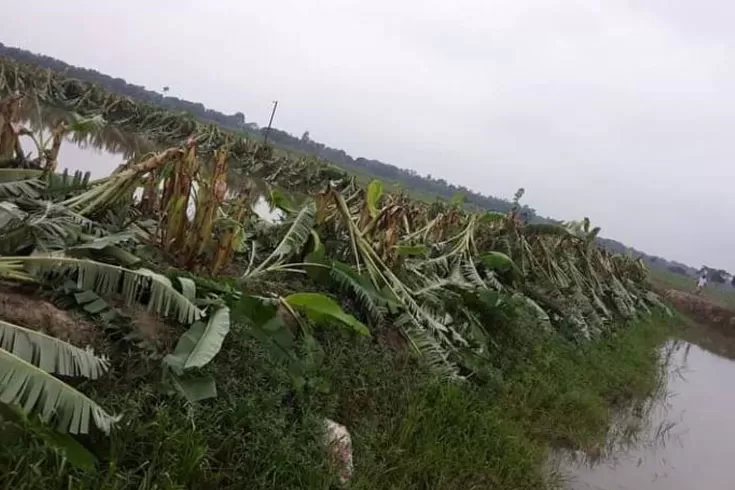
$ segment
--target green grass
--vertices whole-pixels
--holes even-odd
[[[25,489],[77,488],[82,489],[330,489],[335,485],[320,444],[320,422],[326,416],[346,425],[352,432],[356,471],[352,489],[540,489],[546,484],[544,466],[550,446],[589,448],[603,442],[610,418],[610,408],[647,395],[657,386],[659,369],[657,348],[670,332],[669,319],[658,318],[621,329],[618,333],[584,347],[517,327],[495,364],[502,368],[471,383],[438,382],[411,354],[389,342],[354,338],[341,332],[320,332],[318,345],[300,346],[302,358],[308,360],[310,384],[296,391],[285,368],[273,364],[264,350],[237,327],[211,370],[218,380],[219,398],[187,408],[177,396],[159,391],[157,363],[131,352],[116,361],[116,369],[109,381],[82,386],[102,405],[126,416],[110,439],[97,435],[80,440],[100,457],[99,468],[91,473],[73,469],[31,432],[5,427],[0,453],[0,488]]]

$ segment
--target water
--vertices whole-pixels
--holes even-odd
[[[90,136],[69,135],[61,145],[58,158],[60,171],[66,168],[72,173],[77,170],[90,173],[91,180],[99,179],[107,176],[119,166],[134,158],[155,151],[155,146],[142,137],[123,132],[111,125],[107,125],[99,132]],[[283,217],[283,213],[278,209],[271,210],[266,200],[261,196],[253,206],[253,211],[262,219],[271,223],[280,221]],[[39,136],[46,140],[50,139],[50,131],[35,119],[26,120],[27,125]],[[29,136],[21,136],[21,144],[24,152],[31,159],[37,156],[36,145]],[[187,213],[193,218],[194,209],[192,204]],[[141,189],[136,193],[140,195]]]
[[[102,178],[108,175],[120,165],[126,162],[131,155],[121,152],[109,151],[103,148],[88,144],[78,144],[68,138],[60,147],[58,160],[59,162],[59,170],[66,168],[72,173],[77,170],[84,172],[90,171],[92,180]],[[31,153],[31,159],[37,155],[34,144],[28,136],[21,136],[21,143],[25,152]]]
[[[670,359],[665,386],[661,393],[645,405],[643,416],[622,415],[608,448],[596,462],[570,453],[561,456],[561,471],[567,481],[567,489],[572,490],[687,490],[695,489],[728,490],[735,488],[735,389],[735,362],[686,342],[679,342],[666,345]]]

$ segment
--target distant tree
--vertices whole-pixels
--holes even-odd
[[[236,112],[236,113],[232,115],[232,117],[238,127],[245,127],[246,120],[245,119],[245,115],[241,112]]]
[[[725,270],[719,268],[716,272],[717,275],[721,284],[729,283],[730,281],[731,274]]]
[[[725,278],[728,274],[726,271],[712,268],[708,267],[704,267],[703,272],[707,274],[708,280],[716,283],[723,284],[727,282]]]
[[[164,86],[162,90],[164,94],[167,94],[169,92],[170,88],[169,86]]]
[[[301,141],[305,143],[307,143],[311,141],[310,137],[310,133],[307,129],[303,134],[301,138]]]

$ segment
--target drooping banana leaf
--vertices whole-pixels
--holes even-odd
[[[300,250],[308,240],[314,224],[316,209],[314,203],[310,202],[300,210],[298,214],[294,219],[286,234],[274,251],[272,255],[275,257],[284,257]]]
[[[373,320],[378,321],[383,317],[384,312],[390,300],[378,292],[368,278],[361,276],[350,265],[340,262],[334,261],[329,272],[329,276],[340,291],[353,295],[359,303],[359,304],[369,315]]]
[[[36,179],[29,179],[27,180],[19,180],[4,182],[0,182],[0,198],[20,198],[37,199],[41,197],[41,192],[45,186],[45,184],[42,180]]]
[[[52,424],[58,431],[76,434],[89,432],[92,423],[105,433],[109,433],[112,426],[119,418],[108,413],[100,406],[88,397],[57,378],[17,356],[0,348],[0,402],[18,407],[24,414],[37,414],[43,422]]]
[[[85,447],[76,440],[69,434],[61,433],[46,425],[33,416],[30,417],[25,414],[16,406],[0,404],[0,419],[6,423],[10,422],[24,430],[29,430],[36,436],[40,437],[48,447],[63,455],[70,464],[75,467],[87,471],[92,471],[95,467],[97,463],[96,457]]]
[[[105,358],[97,357],[91,349],[83,349],[46,334],[0,320],[0,348],[9,352],[47,372],[72,377],[80,376],[92,379],[97,379],[109,369],[109,363]]]
[[[361,335],[370,335],[369,329],[361,322],[351,315],[344,312],[336,302],[330,298],[320,293],[294,293],[284,298],[289,305],[297,309],[304,311],[309,318],[318,323],[327,319],[335,320],[351,328],[357,333]]]
[[[60,274],[68,276],[76,276],[77,286],[81,289],[92,290],[101,295],[120,294],[127,305],[140,300],[144,292],[149,292],[147,304],[149,310],[164,317],[172,315],[181,323],[190,324],[202,317],[203,313],[196,305],[175,289],[166,277],[146,269],[138,269],[134,270],[90,260],[58,255],[45,254],[28,256],[0,257],[0,277],[11,278],[28,277],[28,272],[32,275]]]
[[[203,367],[213,359],[221,349],[223,342],[230,329],[230,310],[226,307],[217,309],[214,314],[210,316],[206,324],[200,321],[196,322],[181,336],[173,353],[165,357],[165,362],[179,374],[188,369]]]

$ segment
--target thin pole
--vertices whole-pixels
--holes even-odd
[[[268,126],[266,130],[264,140],[264,144],[267,144],[269,135],[276,110],[278,105],[278,101],[276,100],[277,101],[273,101],[273,106]]]

